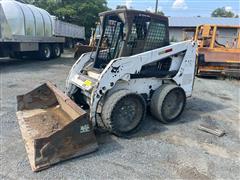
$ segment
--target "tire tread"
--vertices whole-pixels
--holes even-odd
[[[166,96],[167,96],[170,91],[176,88],[180,88],[180,87],[174,84],[164,84],[158,88],[153,94],[152,99],[151,97],[150,110],[152,115],[160,121],[164,123],[169,123],[167,119],[163,117],[162,113],[161,112],[162,107]],[[183,108],[179,114],[175,119],[178,118],[181,114],[185,106],[185,101],[184,104]],[[185,96],[185,100],[186,102],[186,98]]]
[[[137,131],[143,119],[145,119],[146,111],[146,104],[144,99],[140,95],[130,92],[132,91],[126,90],[120,90],[116,92],[107,97],[104,103],[102,113],[102,119],[104,126],[103,128],[107,129],[109,131],[114,134],[118,136],[125,137],[130,135]],[[143,116],[137,127],[130,131],[125,133],[119,132],[115,126],[113,121],[111,121],[111,115],[114,108],[118,101],[125,97],[129,96],[127,95],[136,95],[143,99],[144,105],[144,111]]]

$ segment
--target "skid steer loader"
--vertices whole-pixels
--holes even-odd
[[[186,98],[191,96],[193,88],[197,44],[193,41],[186,41],[170,45],[169,40],[168,19],[162,16],[140,11],[122,9],[101,13],[100,18],[103,31],[96,51],[94,52],[83,54],[73,66],[67,79],[65,94],[56,88],[53,84],[49,82],[24,95],[18,97],[18,110],[17,114],[23,138],[25,140],[26,148],[33,171],[38,171],[58,162],[64,160],[95,151],[98,148],[96,138],[94,134],[94,128],[100,128],[122,137],[128,136],[137,131],[146,114],[148,106],[153,116],[164,123],[169,123],[178,119],[182,112],[185,106]],[[106,46],[104,50],[100,47]]]

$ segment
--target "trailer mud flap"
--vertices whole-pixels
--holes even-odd
[[[52,165],[64,160],[90,153],[97,150],[98,146],[94,132],[88,118],[88,114],[78,106],[68,97],[54,86],[52,83],[48,82],[28,93],[17,97],[18,108],[17,116],[28,157],[33,171],[39,171],[47,168]]]

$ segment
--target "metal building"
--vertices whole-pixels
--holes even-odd
[[[170,30],[169,34],[170,38],[170,41],[175,42],[181,41],[192,38],[194,33],[197,26],[204,24],[210,24],[226,26],[240,26],[240,18],[222,18],[202,17],[169,17],[169,24]],[[237,33],[236,29],[226,29],[222,28],[220,32],[217,33],[223,37],[229,37],[237,36],[238,31]],[[222,38],[221,42],[222,41],[227,41],[227,39],[226,38],[224,39]]]

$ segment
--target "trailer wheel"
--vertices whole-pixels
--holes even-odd
[[[39,54],[40,59],[45,60],[49,60],[51,57],[52,53],[50,45],[46,44],[42,44],[44,45],[40,45]]]
[[[52,47],[52,57],[55,58],[59,58],[61,55],[61,48],[59,44],[54,44]]]
[[[145,117],[146,111],[146,103],[143,97],[142,96],[131,92],[127,90],[121,90],[114,93],[108,97],[104,103],[102,111],[102,120],[105,127],[108,130],[115,135],[125,137],[123,136],[128,136],[137,131],[138,128]]]
[[[176,85],[170,84],[165,84],[155,91],[152,97],[150,106],[150,110],[153,116],[163,123],[170,123],[176,121],[178,118],[182,113],[185,107],[186,101],[186,95],[184,90],[180,87]]]

